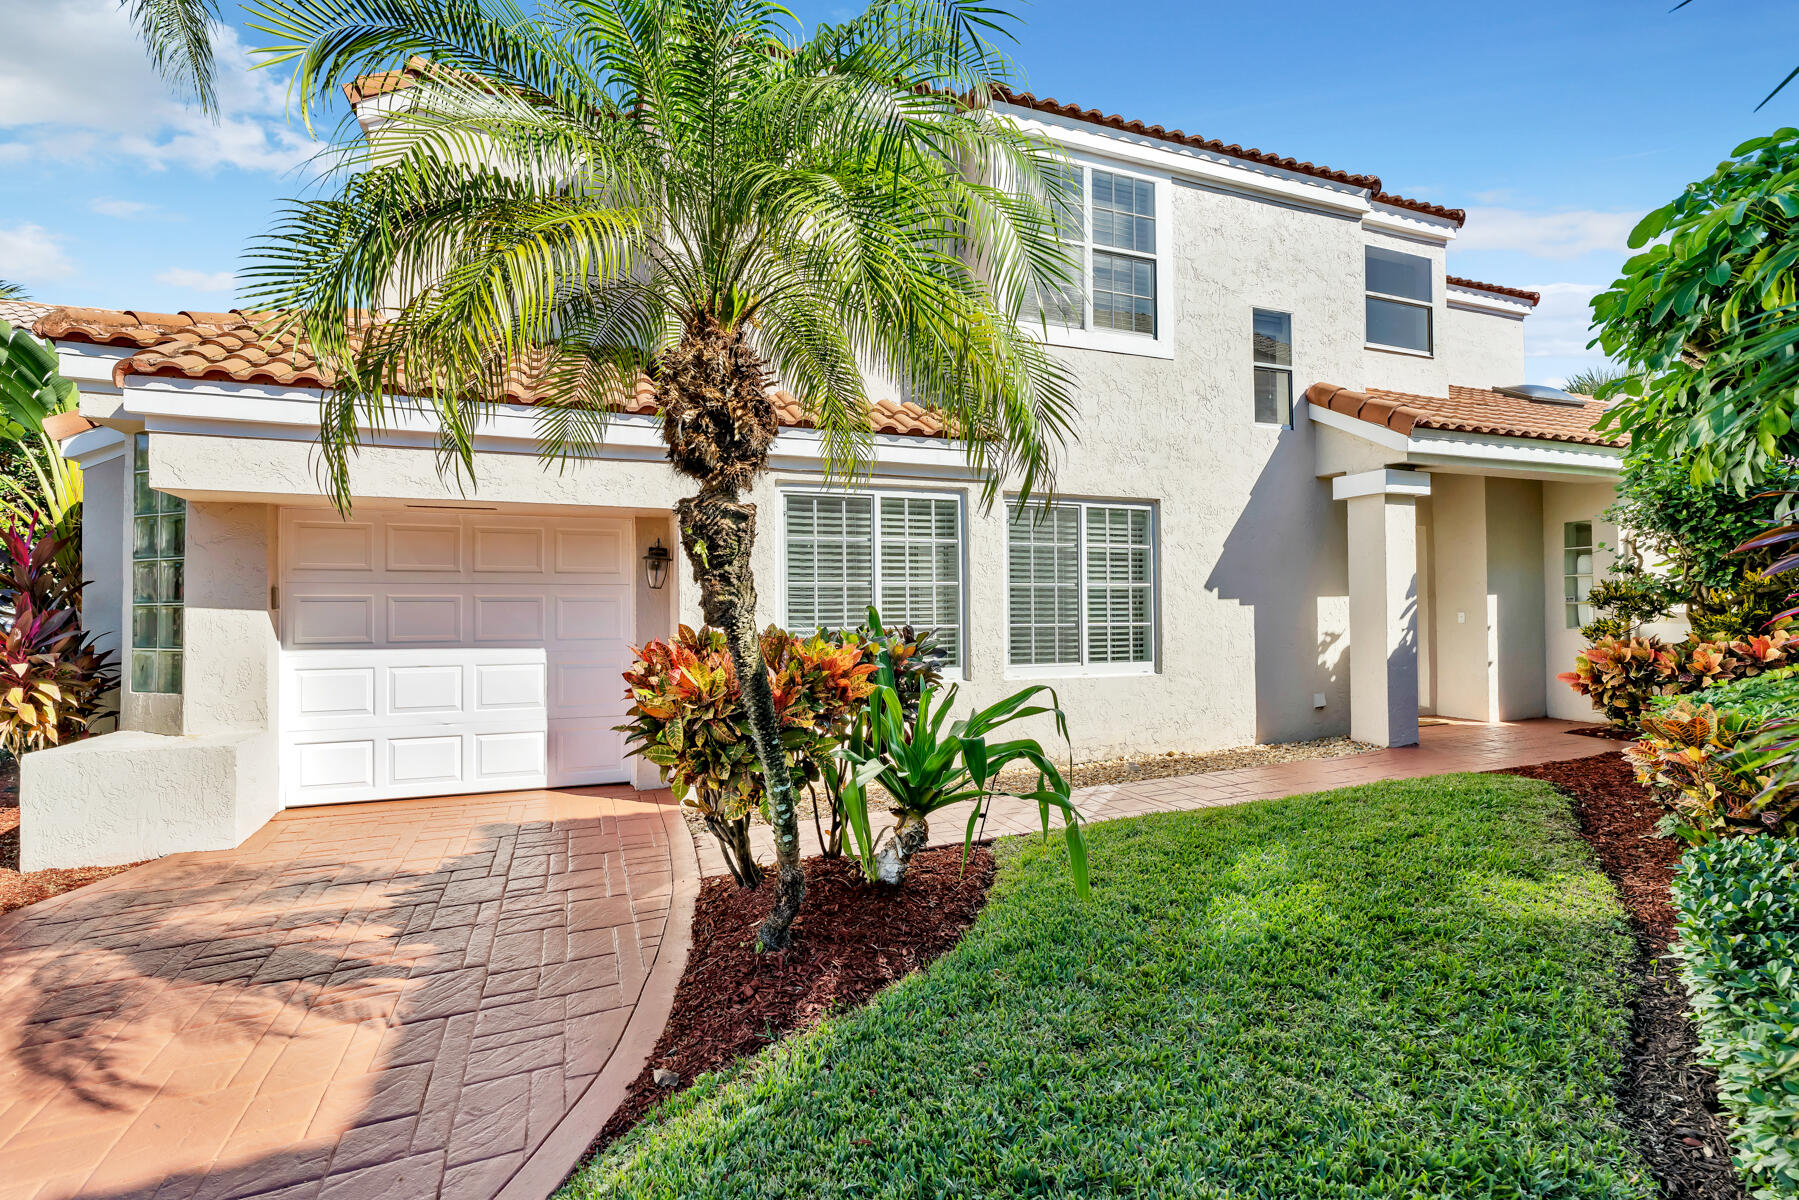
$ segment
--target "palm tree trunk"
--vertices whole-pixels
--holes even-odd
[[[775,842],[778,874],[775,905],[757,936],[762,949],[780,949],[788,944],[790,927],[803,899],[805,880],[800,862],[796,797],[783,748],[768,670],[762,656],[755,616],[756,593],[750,562],[755,530],[756,508],[725,491],[703,488],[698,496],[681,500],[676,507],[682,543],[700,589],[700,606],[707,622],[724,631],[739,681],[741,699],[761,764]]]

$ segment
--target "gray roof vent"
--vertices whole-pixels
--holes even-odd
[[[1516,385],[1497,385],[1490,389],[1497,393],[1537,403],[1582,407],[1587,401],[1564,390],[1540,384],[1518,384]]]

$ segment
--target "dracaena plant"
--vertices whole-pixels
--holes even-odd
[[[250,304],[291,313],[336,383],[322,407],[321,458],[338,505],[351,503],[350,466],[363,429],[384,427],[396,404],[424,404],[441,426],[445,464],[472,477],[475,429],[522,371],[539,386],[540,453],[556,459],[588,453],[646,374],[654,390],[670,466],[695,486],[675,511],[705,620],[723,631],[738,678],[774,827],[781,886],[759,942],[783,946],[803,895],[795,796],[767,669],[758,660],[752,554],[758,513],[743,496],[765,474],[778,423],[771,387],[788,389],[817,429],[829,479],[852,479],[870,463],[873,441],[867,378],[882,378],[941,419],[989,490],[1042,490],[1075,414],[1073,379],[1022,318],[1031,296],[1066,290],[1080,276],[1055,215],[1060,159],[1047,143],[995,108],[1011,73],[998,45],[1012,18],[985,0],[878,0],[859,15],[803,33],[789,12],[763,0],[258,0],[249,23],[268,35],[262,65],[292,67],[292,101],[309,119],[336,106],[343,86],[377,71],[405,77],[373,135],[346,123],[332,193],[294,203],[245,271]]]
[[[14,526],[0,536],[0,604],[7,610],[0,626],[0,744],[15,757],[84,736],[98,718],[106,714],[105,698],[119,683],[111,651],[100,651],[81,628],[78,603],[82,584],[59,568],[73,534]]]
[[[928,843],[930,814],[966,800],[974,804],[965,829],[964,852],[969,851],[994,798],[1008,794],[1037,803],[1047,837],[1052,810],[1062,817],[1075,885],[1084,896],[1089,886],[1086,847],[1067,778],[1036,738],[994,739],[994,735],[1013,723],[1041,716],[1050,716],[1066,745],[1067,723],[1053,689],[1043,685],[1029,687],[961,719],[951,720],[957,687],[925,689],[915,717],[909,719],[900,696],[891,686],[877,684],[868,702],[865,721],[857,723],[842,752],[848,766],[844,791],[855,855],[869,879],[898,885],[912,857]],[[878,786],[888,801],[896,822],[890,831],[875,832],[868,814],[872,788]],[[1036,786],[1019,791],[1001,787],[997,778],[1006,767],[1021,763],[1036,771]]]

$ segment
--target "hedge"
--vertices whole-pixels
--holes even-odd
[[[1701,1055],[1718,1070],[1720,1098],[1733,1119],[1735,1160],[1756,1200],[1799,1200],[1799,839],[1761,836],[1723,840],[1694,848],[1683,857],[1673,890],[1680,917],[1676,949],[1698,1021]]]

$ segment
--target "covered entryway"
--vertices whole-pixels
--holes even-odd
[[[281,514],[279,615],[282,651],[280,718],[284,804],[298,805],[616,782],[630,777],[618,725],[626,711],[620,675],[628,663],[633,617],[633,530],[630,518],[548,516],[413,508],[360,512],[349,522],[321,509],[287,509]]]

